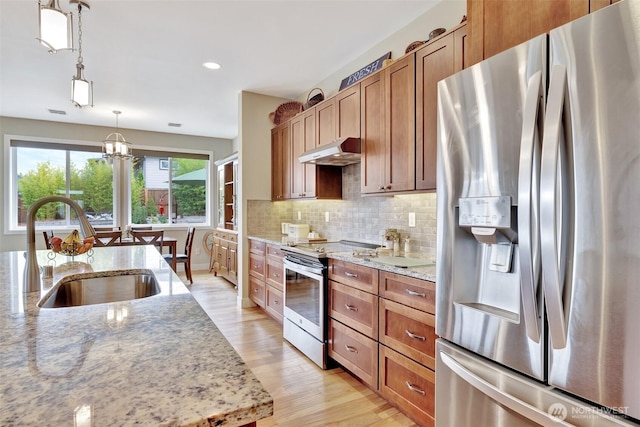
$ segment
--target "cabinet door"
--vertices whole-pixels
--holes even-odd
[[[328,355],[354,374],[362,381],[375,390],[378,388],[378,345],[375,341],[357,332],[337,321],[333,319],[329,319],[328,332]]]
[[[264,255],[260,255],[249,252],[249,275],[257,278],[262,281],[266,280],[265,279],[265,274],[266,270],[265,263],[265,259]]]
[[[420,190],[435,190],[436,186],[437,110],[437,89],[438,81],[455,73],[455,62],[456,55],[454,41],[454,33],[450,33],[416,52],[416,188]]]
[[[267,312],[273,317],[281,323],[282,323],[283,319],[283,295],[281,291],[267,284],[266,289],[266,294],[265,307]]]
[[[361,123],[360,116],[360,85],[356,84],[341,91],[334,97],[336,106],[335,110],[336,116],[335,121],[336,133],[335,138],[348,137],[360,137],[360,127]]]
[[[266,291],[264,282],[261,281],[255,277],[251,276],[249,278],[249,298],[255,302],[259,307],[265,308]]]
[[[333,281],[329,281],[329,316],[347,325],[361,333],[373,339],[378,340],[378,297],[374,295],[359,290]]]
[[[415,189],[415,55],[409,55],[395,62],[380,72],[362,81],[360,86],[361,96],[361,133],[362,149],[361,172],[361,190],[363,194],[406,191]]]
[[[383,73],[387,80],[385,87],[386,121],[386,181],[384,187],[385,191],[405,191],[415,189],[415,55],[409,55],[391,64]]]
[[[227,264],[228,272],[229,276],[233,278],[237,278],[237,243],[233,242],[228,242],[228,250],[227,257],[228,261]]]
[[[298,161],[298,157],[306,151],[315,147],[315,108],[307,111],[295,117],[291,120],[292,170],[291,192],[290,196],[292,199],[301,198],[308,198],[315,197],[315,171],[316,166],[311,164],[302,164]]]
[[[330,143],[336,139],[336,102],[335,98],[331,98],[316,105],[316,113],[315,117],[316,121],[315,125],[316,129],[316,144],[321,145]]]
[[[589,13],[589,0],[525,0],[515,1],[493,0],[468,0],[467,5],[469,38],[470,42],[468,59],[471,65],[546,32],[563,24],[585,15]]]
[[[220,261],[219,268],[219,273],[224,276],[229,276],[228,255],[229,247],[229,241],[222,239],[220,240],[219,257]]]
[[[385,180],[385,135],[384,86],[384,82],[381,71],[362,80],[360,85],[361,127],[361,190],[362,194],[379,192],[383,187]]]
[[[284,200],[288,198],[290,177],[291,172],[290,167],[290,132],[289,121],[272,129],[272,135],[271,139],[272,147],[272,201]]]

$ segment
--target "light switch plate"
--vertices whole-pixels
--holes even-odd
[[[329,212],[325,212],[325,222],[327,222],[328,224],[329,220]]]
[[[301,220],[301,211],[298,211],[297,214],[298,220]]]

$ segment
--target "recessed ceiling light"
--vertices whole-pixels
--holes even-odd
[[[169,127],[181,127],[182,125],[183,124],[170,122],[168,124]]]
[[[216,70],[221,68],[221,65],[217,63],[213,62],[206,62],[202,64],[204,67],[209,69]]]
[[[52,114],[65,115],[67,114],[66,111],[62,110],[48,109],[48,111]]]

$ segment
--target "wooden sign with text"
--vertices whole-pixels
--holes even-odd
[[[340,86],[339,91],[359,81],[365,77],[378,70],[383,67],[383,62],[387,59],[391,59],[391,51],[376,60],[365,66],[356,72],[343,79]]]

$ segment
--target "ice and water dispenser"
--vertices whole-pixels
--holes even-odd
[[[458,304],[515,322],[519,322],[520,304],[520,284],[517,237],[517,206],[512,205],[511,196],[492,196],[460,198],[458,202],[458,227],[465,232],[455,234],[457,238],[465,241],[456,243],[455,247],[463,252],[455,256],[457,275],[465,276],[464,285],[455,290],[454,303]],[[461,260],[464,264],[460,265]]]

